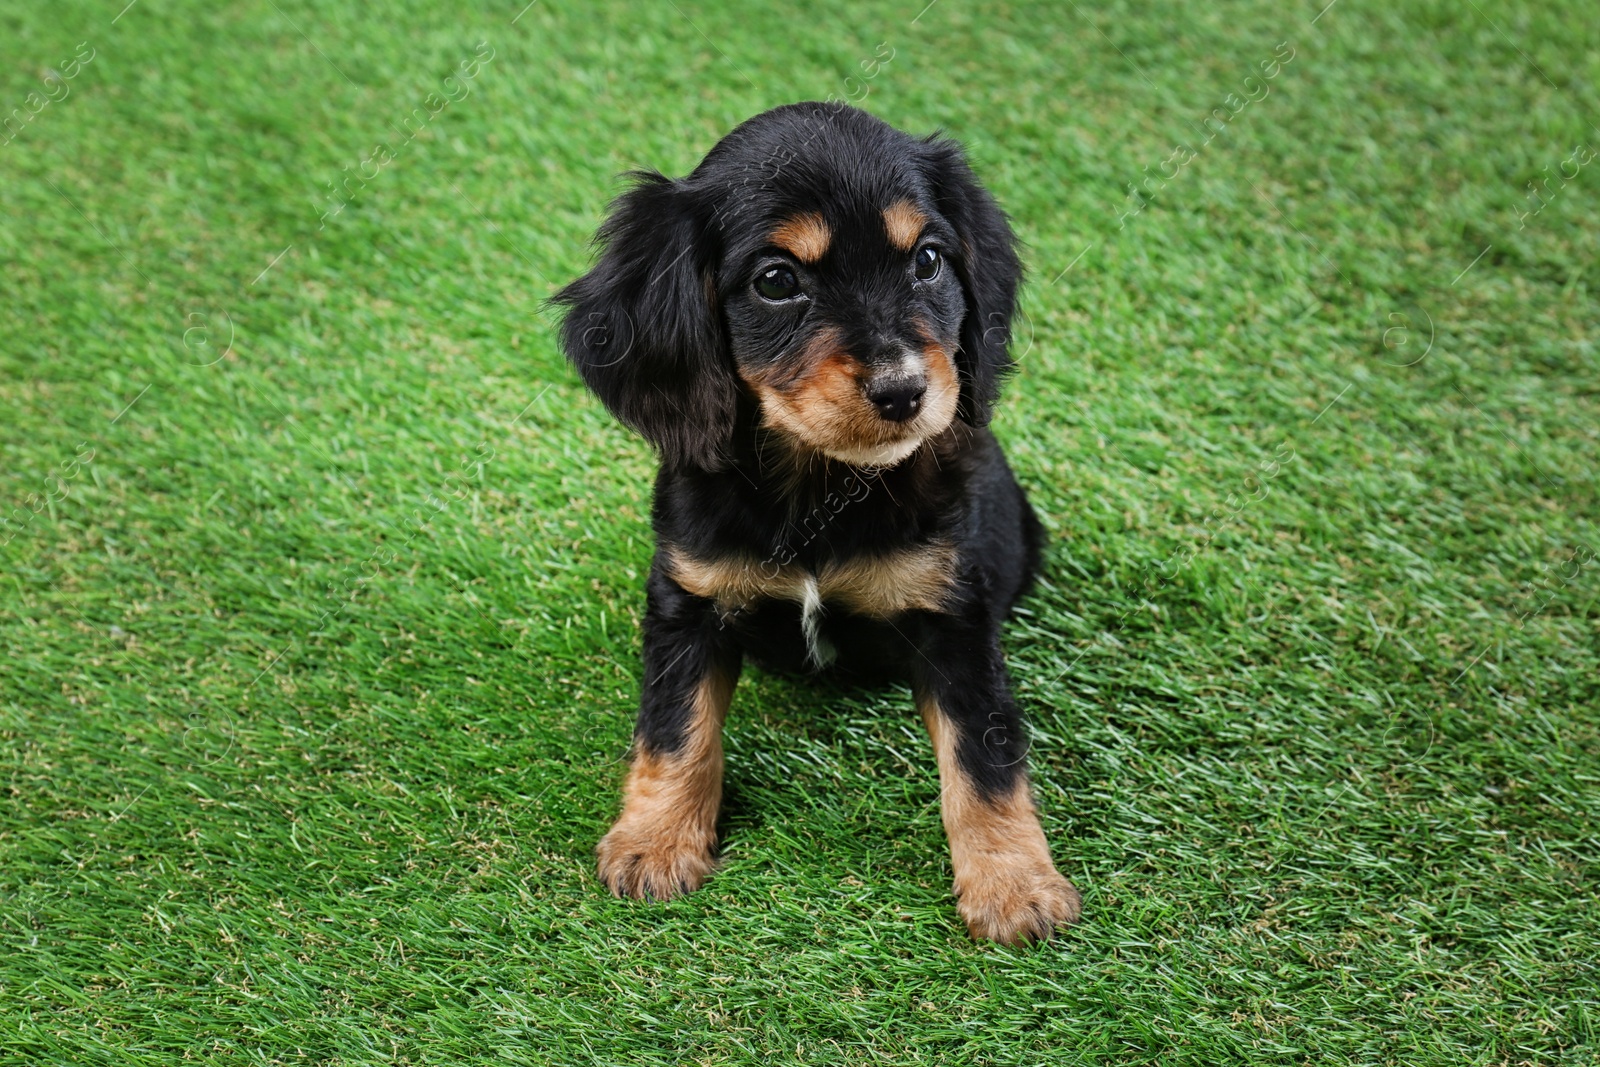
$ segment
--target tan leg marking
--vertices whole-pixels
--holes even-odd
[[[1082,909],[1079,893],[1055,868],[1023,776],[1010,796],[987,801],[977,796],[956,758],[956,733],[932,697],[919,697],[918,706],[933,741],[940,771],[942,815],[950,845],[958,910],[974,937],[1010,944],[1051,937],[1056,927],[1076,921]]]
[[[793,255],[803,263],[812,264],[818,262],[826,253],[831,242],[831,231],[823,217],[816,213],[806,213],[791,217],[779,225],[769,236],[771,243]]]
[[[885,208],[882,213],[886,230],[890,243],[899,250],[909,252],[914,248],[926,223],[926,217],[910,200],[900,200]]]
[[[712,850],[722,791],[723,763],[721,731],[735,680],[718,671],[701,681],[694,694],[691,720],[681,749],[666,756],[637,752],[625,783],[622,813],[597,847],[599,876],[617,896],[668,900],[699,888],[713,867]]]

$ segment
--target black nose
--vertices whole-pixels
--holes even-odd
[[[881,417],[891,422],[902,422],[911,419],[920,411],[922,399],[925,393],[925,384],[920,380],[903,380],[871,386],[867,395],[869,400],[876,408]]]

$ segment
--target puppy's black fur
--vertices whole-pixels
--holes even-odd
[[[661,459],[652,512],[658,551],[647,582],[643,693],[623,814],[600,847],[601,875],[618,894],[662,898],[695,888],[710,869],[721,774],[720,722],[744,656],[774,668],[909,678],[936,745],[961,910],[974,934],[1006,941],[1045,936],[1078,916],[1078,893],[1054,870],[1026,789],[1024,732],[1000,653],[1000,624],[1038,567],[1041,528],[987,425],[1010,362],[1007,347],[1021,269],[1008,223],[952,141],[913,138],[854,108],[798,103],[753,117],[724,138],[685,179],[640,172],[599,231],[600,261],[554,298],[567,309],[561,342],[585,382],[615,415],[659,448]]]

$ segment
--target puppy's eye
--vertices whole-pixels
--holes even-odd
[[[791,298],[800,292],[799,281],[792,270],[787,267],[779,266],[767,270],[758,276],[755,286],[760,295],[769,300],[777,301]]]
[[[937,249],[931,246],[924,246],[916,252],[914,259],[914,273],[916,278],[921,281],[929,281],[937,276],[941,268],[942,258]]]

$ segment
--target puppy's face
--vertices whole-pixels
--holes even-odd
[[[616,415],[658,445],[667,464],[717,470],[739,460],[738,428],[753,410],[765,431],[801,451],[864,467],[897,464],[958,417],[976,426],[985,422],[1009,362],[1005,346],[1021,270],[1005,217],[972,175],[958,146],[947,140],[914,138],[855,108],[802,103],[775,109],[745,122],[717,144],[690,176],[675,181],[647,172],[616,204],[599,237],[606,249],[596,267],[554,298],[570,308],[563,326],[563,346],[587,383]]]
[[[853,465],[893,465],[948,426],[955,416],[960,388],[955,359],[966,297],[948,259],[959,238],[909,173],[901,180],[853,196],[807,197],[802,190],[772,190],[783,209],[747,205],[727,231],[736,235],[717,274],[717,287],[725,310],[736,373],[758,400],[764,425],[804,448]]]

